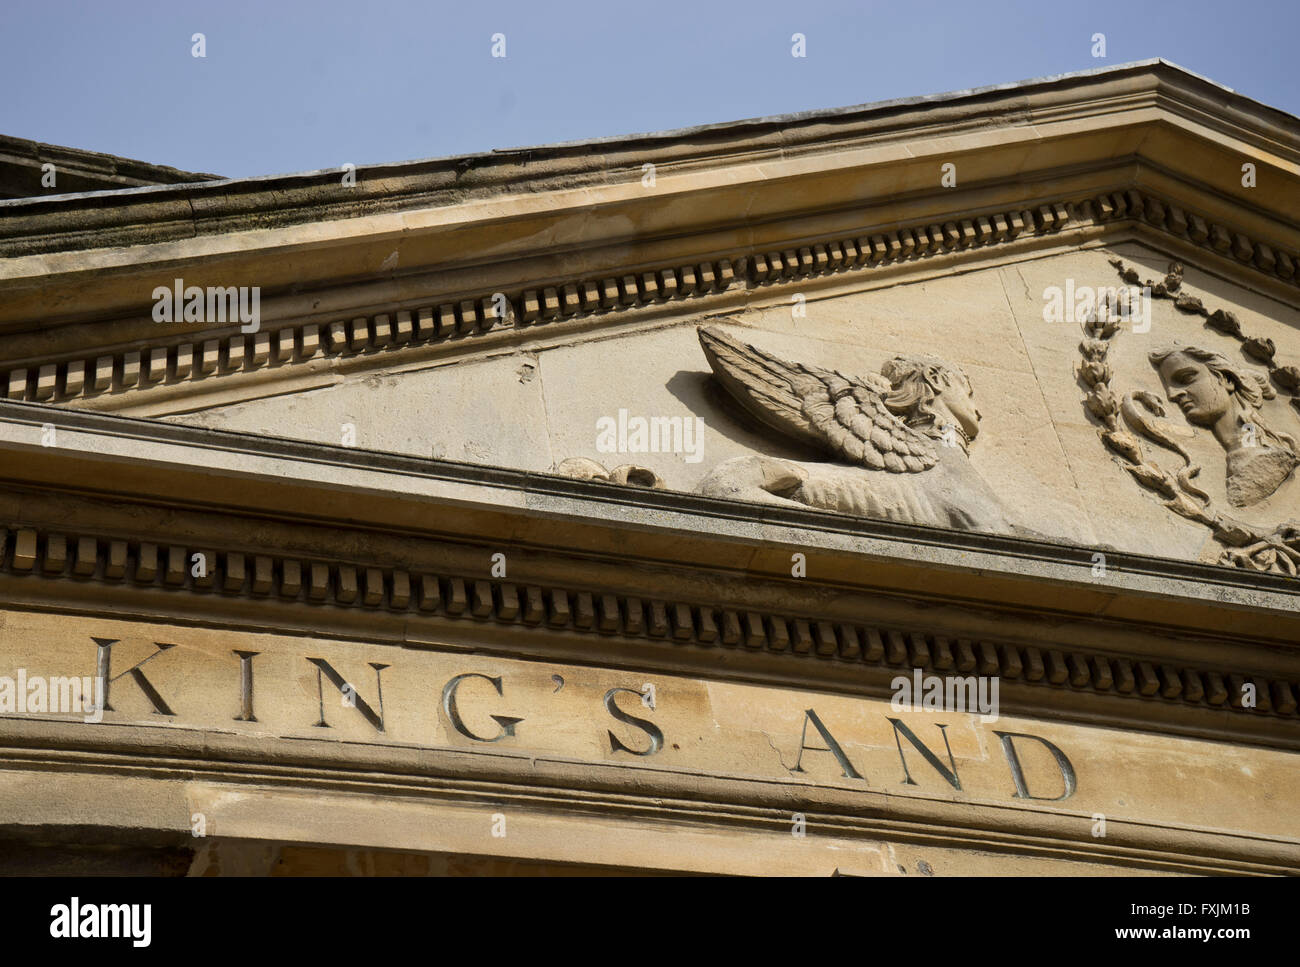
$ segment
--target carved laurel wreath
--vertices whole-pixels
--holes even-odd
[[[1112,306],[1109,295],[1091,312],[1084,324],[1079,377],[1091,388],[1083,404],[1104,426],[1098,433],[1106,446],[1140,485],[1157,496],[1166,509],[1207,526],[1225,549],[1218,559],[1218,564],[1297,577],[1300,570],[1300,524],[1292,520],[1269,529],[1241,523],[1216,510],[1209,495],[1192,484],[1200,469],[1164,423],[1164,403],[1153,394],[1143,391],[1117,396],[1110,386],[1112,371],[1106,359],[1111,341],[1129,315],[1123,291]],[[1150,287],[1152,297],[1172,300],[1179,311],[1204,317],[1208,326],[1241,342],[1243,351],[1253,360],[1267,366],[1271,380],[1292,395],[1291,404],[1300,413],[1300,367],[1276,365],[1275,348],[1272,340],[1245,335],[1234,313],[1220,309],[1210,312],[1197,297],[1181,292],[1183,267],[1173,262],[1162,282],[1141,281],[1138,272],[1114,258],[1111,262],[1128,285]],[[1185,465],[1173,474],[1147,459],[1139,434],[1182,456]]]

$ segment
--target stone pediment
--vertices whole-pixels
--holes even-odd
[[[331,173],[138,190],[111,202],[85,195],[11,203],[3,251],[3,385],[10,399],[532,472],[595,474],[635,465],[643,483],[750,500],[787,500],[793,488],[814,509],[934,526],[1004,533],[1153,556],[1210,562],[1252,547],[1240,565],[1285,569],[1291,555],[1270,536],[1300,515],[1294,460],[1300,413],[1295,407],[1300,235],[1283,213],[1297,199],[1300,138],[1293,120],[1160,62],[1010,88],[532,152],[387,166],[348,190]],[[806,477],[808,464],[853,464],[852,458],[766,424],[712,373],[696,331],[707,324],[778,359],[876,381],[890,358],[928,353],[967,379],[983,419],[954,462],[936,423],[937,465],[907,480],[873,466]],[[1221,355],[1271,394],[1232,409],[1230,433],[1184,419],[1149,354],[1174,343]],[[1182,290],[1208,308],[1201,315],[1156,297],[1145,329],[1131,323],[1086,347],[1089,306],[1076,293],[1116,289],[1126,267],[1157,283],[1175,261],[1186,266]],[[180,264],[188,285],[261,286],[260,317],[254,326],[183,321],[159,322],[139,307]],[[1209,325],[1213,311],[1241,321],[1237,335]],[[1241,175],[1243,157],[1255,166],[1251,188]]]
[[[982,91],[646,136],[359,169],[352,187],[336,171],[0,202],[0,747],[7,749],[0,826],[22,843],[189,844],[194,871],[239,871],[276,843],[699,872],[1295,872],[1297,783],[1300,370],[1300,123],[1160,61]],[[39,703],[12,701],[34,681],[51,684]],[[81,707],[50,698],[80,680]]]

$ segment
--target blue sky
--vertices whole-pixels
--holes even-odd
[[[1062,2],[1058,0],[994,0],[960,3],[790,2],[565,2],[366,0],[354,3],[269,0],[82,2],[5,0],[0,6],[0,133],[235,177],[402,160],[657,130],[934,93],[1162,57],[1278,108],[1300,115],[1296,44],[1300,41],[1300,1]],[[206,37],[206,58],[193,58],[191,36],[200,31]],[[791,35],[805,34],[807,57],[791,57]],[[1106,34],[1106,58],[1092,57],[1092,35]],[[491,57],[494,33],[506,35],[506,58]]]

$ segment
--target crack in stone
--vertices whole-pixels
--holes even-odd
[[[765,731],[762,734],[776,754],[781,765],[787,772],[792,771],[785,763],[783,756],[779,748],[775,744],[769,735]]]

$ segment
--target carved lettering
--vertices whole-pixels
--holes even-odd
[[[795,766],[789,771],[798,772],[803,772],[801,765],[803,751],[828,751],[832,753],[843,771],[846,778],[859,779],[863,778],[854,767],[841,747],[821,721],[814,710],[810,708],[806,711],[798,757]],[[807,727],[810,721],[827,744],[827,748],[810,747],[806,745]]]
[[[326,660],[308,656],[307,660],[317,667],[317,677],[320,720],[316,723],[316,727],[330,727],[326,720],[322,677],[328,680],[340,693],[349,699],[348,704],[356,708],[369,723],[379,732],[384,732],[382,685],[381,671],[391,666],[372,662],[367,664],[374,669],[376,674],[379,710],[378,714]]]
[[[947,769],[927,746],[919,740],[906,724],[897,719],[888,718],[894,730],[894,735],[904,773],[904,784],[917,785],[910,775],[901,745],[900,734],[907,739],[934,769],[955,789],[961,791],[961,786],[954,759],[946,734],[946,725],[936,723],[942,734],[952,769]]]
[[[140,668],[145,664],[175,645],[155,642],[157,650],[152,654],[117,676],[129,675],[152,705],[154,713],[169,716],[175,714],[152,683]],[[97,645],[97,665],[96,676],[102,684],[102,708],[107,711],[115,711],[110,702],[110,687],[112,682],[116,680],[111,674],[111,652],[113,645],[118,644],[119,639],[93,638]]]
[[[842,734],[847,725],[838,725],[841,735],[835,735],[814,707],[805,709],[794,763],[788,765],[773,737],[768,738],[773,719],[763,711],[761,698],[753,713],[768,724],[736,724],[745,731],[731,733],[722,753],[734,756],[738,736],[777,747],[779,758],[770,762],[786,775],[807,773],[802,761],[806,753],[817,752],[832,756],[843,778],[867,784],[866,773],[887,764],[888,754],[882,745],[880,729],[887,723],[892,731],[902,773],[900,784],[913,787],[924,785],[911,770],[921,759],[955,792],[966,792],[945,723],[936,723],[944,748],[928,744],[914,728],[916,723],[892,716],[882,704],[880,714],[856,715],[850,720],[869,730],[860,747],[854,745],[856,762],[851,759],[842,740],[855,737]],[[505,672],[471,671],[435,679],[432,683],[422,679],[418,667],[407,668],[416,675],[412,684],[418,692],[441,680],[439,717],[445,714],[446,730],[474,744],[495,744],[507,739],[548,754],[557,749],[570,749],[571,739],[565,739],[565,730],[538,730],[521,739],[519,728],[525,717],[491,712],[491,705],[505,702]],[[1079,784],[1075,768],[1063,750],[1047,739],[1028,733],[990,731],[999,741],[1013,780],[1012,798],[1037,801],[1059,801],[1073,797]],[[689,768],[688,761],[675,757],[683,748],[667,742],[663,727],[652,720],[663,713],[657,700],[670,685],[668,680],[634,687],[613,687],[603,691],[602,704],[611,718],[622,725],[619,732],[606,728],[610,754],[645,758],[669,751],[675,767]],[[385,733],[397,723],[386,723],[383,672],[392,666],[377,662],[366,662],[375,675],[374,685],[357,684],[324,657],[302,655],[317,674],[318,718],[313,727],[329,728],[326,693],[341,695],[343,705],[353,708],[375,732],[390,740]],[[128,668],[112,669],[113,652],[120,639],[91,636],[97,647],[97,678],[103,681],[102,708],[108,712],[118,711],[109,701],[109,684],[129,675],[155,715],[172,716],[176,714],[150,677],[147,664],[176,645],[155,641],[154,651]],[[567,705],[571,701],[565,677],[546,665],[518,672],[522,677],[509,704],[518,706],[525,694],[533,696],[531,701],[545,704],[545,714],[567,710],[567,714],[579,714],[579,710]],[[216,717],[194,727],[218,727],[223,715],[235,711],[234,722],[257,723],[254,660],[264,652],[234,648],[228,653],[239,661],[239,698],[237,711],[225,706],[205,711]],[[213,666],[217,684],[233,682],[230,664],[210,663],[211,654],[184,654],[193,664],[173,656],[168,661],[169,672],[178,662],[187,669]],[[405,745],[441,745],[436,741],[421,742],[419,731],[427,729],[425,716],[416,714],[402,722],[403,728],[390,739]],[[16,680],[18,692],[24,694],[29,676],[40,690],[47,686],[72,695],[74,691],[67,678],[43,675],[32,677],[20,666]],[[294,711],[273,707],[264,696],[262,714],[260,729],[279,730],[281,715],[293,720]],[[20,708],[7,698],[14,684],[0,675],[0,715],[31,713],[30,703]],[[683,721],[691,751],[698,748],[696,742],[709,742],[707,727],[696,734],[689,718]],[[1055,789],[1055,781],[1048,776],[1047,755],[1029,744],[1036,743],[1050,756],[1061,776],[1062,787]],[[829,763],[818,760],[819,780],[838,781]],[[261,664],[263,676],[282,666],[266,657]],[[431,667],[447,667],[442,662],[469,660],[445,656]],[[142,714],[143,706],[133,698],[131,713]],[[39,693],[39,714],[44,714],[44,692]],[[498,698],[492,700],[480,680],[492,689]],[[726,724],[714,722],[711,729],[726,731]],[[565,675],[586,675],[564,667]],[[513,667],[518,663],[502,659],[500,663]],[[472,703],[467,721],[465,702]],[[763,758],[756,747],[752,759]],[[76,704],[60,698],[58,705]],[[978,728],[978,716],[968,724]],[[82,646],[69,643],[73,653]],[[352,713],[334,712],[345,719]],[[209,694],[210,689],[200,689],[197,694]],[[86,717],[86,722],[96,722],[99,718]],[[1000,788],[997,792],[1005,796],[1009,791]],[[1035,772],[1031,782],[1026,770]],[[334,692],[324,688],[327,680]]]
[[[485,680],[492,684],[498,695],[504,696],[501,676],[491,677],[478,673],[466,673],[456,676],[447,682],[442,691],[442,703],[444,711],[452,725],[461,734],[475,741],[493,743],[515,735],[515,726],[524,720],[520,718],[493,714],[489,716],[502,727],[495,737],[486,737],[475,734],[463,722],[457,704],[457,695],[459,687],[465,680],[475,678]]]
[[[1016,787],[1015,798],[1055,801],[1068,798],[1075,792],[1077,785],[1076,775],[1072,765],[1064,752],[1048,740],[1029,734],[1000,732],[995,730],[994,734],[1000,738],[1004,753],[1008,761]],[[1013,742],[1014,737],[1033,740],[1045,746],[1053,756],[1064,780],[1064,790],[1061,795],[1054,797],[1032,796],[1029,791],[1021,763]]]
[[[607,732],[612,752],[624,751],[637,756],[648,756],[657,753],[663,746],[664,736],[661,730],[653,723],[645,719],[634,716],[618,708],[614,699],[620,692],[636,696],[639,702],[643,694],[636,689],[626,688],[612,688],[604,695],[604,705],[609,714],[619,721],[639,728],[646,732],[650,740],[649,748],[640,752],[623,744],[611,730]]]
[[[240,658],[240,678],[241,714],[235,717],[235,721],[257,722],[253,709],[253,679],[252,658],[260,653],[246,651],[234,650],[233,653]]]

